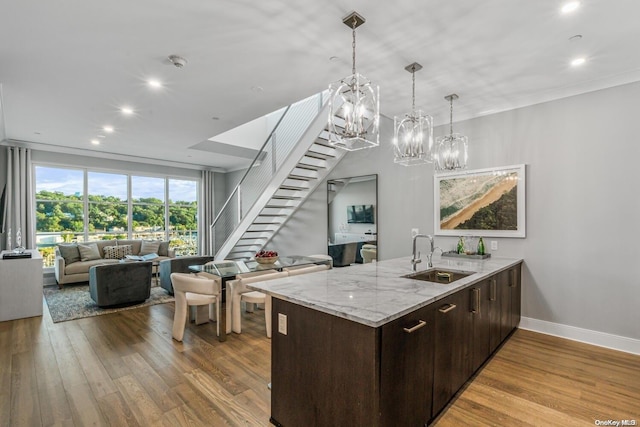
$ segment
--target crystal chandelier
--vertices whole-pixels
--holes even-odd
[[[434,158],[436,171],[448,171],[466,168],[468,157],[468,138],[462,134],[453,133],[453,100],[458,99],[458,95],[452,94],[444,97],[450,102],[450,134],[448,135],[436,138]]]
[[[433,136],[432,117],[428,115],[423,115],[423,112],[415,109],[415,72],[423,68],[417,63],[413,63],[404,68],[411,73],[413,86],[412,93],[412,106],[411,113],[407,114],[403,117],[394,116],[394,136],[393,140],[394,148],[394,162],[405,166],[409,166],[430,163],[433,161]]]
[[[356,12],[353,12],[343,19],[343,23],[352,29],[352,57],[353,63],[351,75],[329,85],[330,92],[328,126],[328,141],[335,146],[350,151],[379,146],[379,87],[373,84],[365,77],[356,72],[356,28],[364,23],[365,19]]]

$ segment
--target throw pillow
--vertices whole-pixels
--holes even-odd
[[[104,259],[122,259],[126,257],[126,255],[132,255],[132,245],[121,245],[119,246],[107,246],[103,248],[104,254]]]
[[[163,241],[162,243],[161,241],[158,251],[158,255],[161,256],[165,256],[165,257],[169,256],[168,249],[169,251],[169,241]]]
[[[67,244],[65,245],[61,244],[57,246],[60,254],[64,259],[66,265],[68,265],[75,262],[79,262],[81,259],[77,244]]]
[[[101,259],[100,253],[98,247],[96,243],[92,243],[88,244],[78,244],[78,248],[80,255],[81,261],[85,261]]]
[[[158,254],[159,247],[161,242],[157,241],[147,241],[143,240],[142,242],[140,251],[138,255],[144,255],[151,254],[153,253]]]

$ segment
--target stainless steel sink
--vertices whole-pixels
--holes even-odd
[[[417,280],[421,280],[436,283],[448,284],[473,274],[476,272],[443,269],[439,268],[433,268],[428,270],[418,272],[403,276],[401,277]]]

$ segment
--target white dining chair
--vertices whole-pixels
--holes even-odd
[[[316,258],[330,261],[329,268],[333,268],[333,257],[329,255],[325,254],[315,254],[311,255],[307,255],[312,258]]]
[[[170,275],[174,291],[175,303],[175,310],[172,334],[173,338],[177,341],[182,341],[187,319],[189,307],[196,307],[196,312],[195,319],[197,324],[205,323],[209,320],[215,320],[217,324],[217,334],[220,335],[219,324],[220,302],[220,285],[219,281],[186,273],[173,273]],[[200,314],[198,314],[198,307],[206,308],[209,308],[208,319]]]
[[[289,276],[294,276],[311,273],[319,271],[322,271],[330,269],[330,266],[326,264],[319,265],[313,265],[309,266],[309,265],[297,267],[291,267],[282,269],[287,272]]]
[[[231,325],[231,295],[228,285],[225,290],[225,317],[226,333],[228,334],[232,332]],[[200,277],[203,277],[218,281],[220,289],[222,287],[221,280],[218,276],[210,273],[204,272],[199,272],[195,274]],[[210,261],[204,264],[204,266],[211,265],[216,263],[227,262],[233,262],[233,260],[227,260],[217,261],[213,260],[215,261]],[[196,310],[197,313],[197,307]]]
[[[241,323],[242,319],[241,306],[243,302],[246,304],[264,304],[265,320],[266,331],[267,337],[271,338],[271,297],[259,291],[252,291],[245,286],[249,284],[264,281],[280,278],[288,277],[288,272],[276,272],[272,270],[267,272],[262,272],[246,273],[237,275],[235,279],[228,282],[227,284],[231,291],[232,309],[232,331],[236,333],[240,334],[242,328]]]

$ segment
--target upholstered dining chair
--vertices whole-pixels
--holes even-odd
[[[227,283],[231,291],[232,307],[232,331],[239,334],[241,333],[241,320],[242,316],[241,309],[241,303],[244,302],[248,304],[264,304],[266,334],[269,339],[271,336],[271,297],[261,292],[248,290],[246,285],[252,283],[270,280],[279,278],[288,277],[288,272],[276,272],[272,270],[262,274],[250,273],[241,274],[237,275],[235,280],[232,280]]]
[[[188,313],[188,308],[192,306],[196,306],[196,324],[200,324],[210,320],[216,320],[217,324],[217,334],[220,335],[219,324],[220,302],[220,282],[210,278],[198,276],[186,273],[172,273],[171,278],[175,299],[175,310],[172,334],[173,338],[178,341],[182,341],[186,324]],[[207,320],[202,319],[198,314],[197,307],[208,306],[209,310],[209,315]]]
[[[226,303],[225,301],[226,313],[225,318],[226,332],[227,334],[231,333],[231,296],[230,291],[228,285],[225,291]],[[219,276],[209,273],[200,271],[194,274],[200,277],[207,278],[218,281],[220,289],[222,285],[221,285]],[[215,263],[224,262],[233,262],[233,260],[227,260],[217,261],[213,260],[205,263],[204,266],[210,265]]]
[[[330,269],[330,265],[322,264],[323,265],[301,266],[299,267],[285,268],[282,270],[288,272],[288,276],[293,276],[305,274],[314,272],[327,270]]]
[[[333,268],[333,257],[329,255],[325,254],[312,254],[314,255],[309,255],[309,257],[314,258],[316,258],[330,261],[329,268]]]
[[[363,263],[370,263],[377,259],[377,247],[376,245],[368,244],[364,244],[361,249],[360,252],[361,256],[363,260]]]

